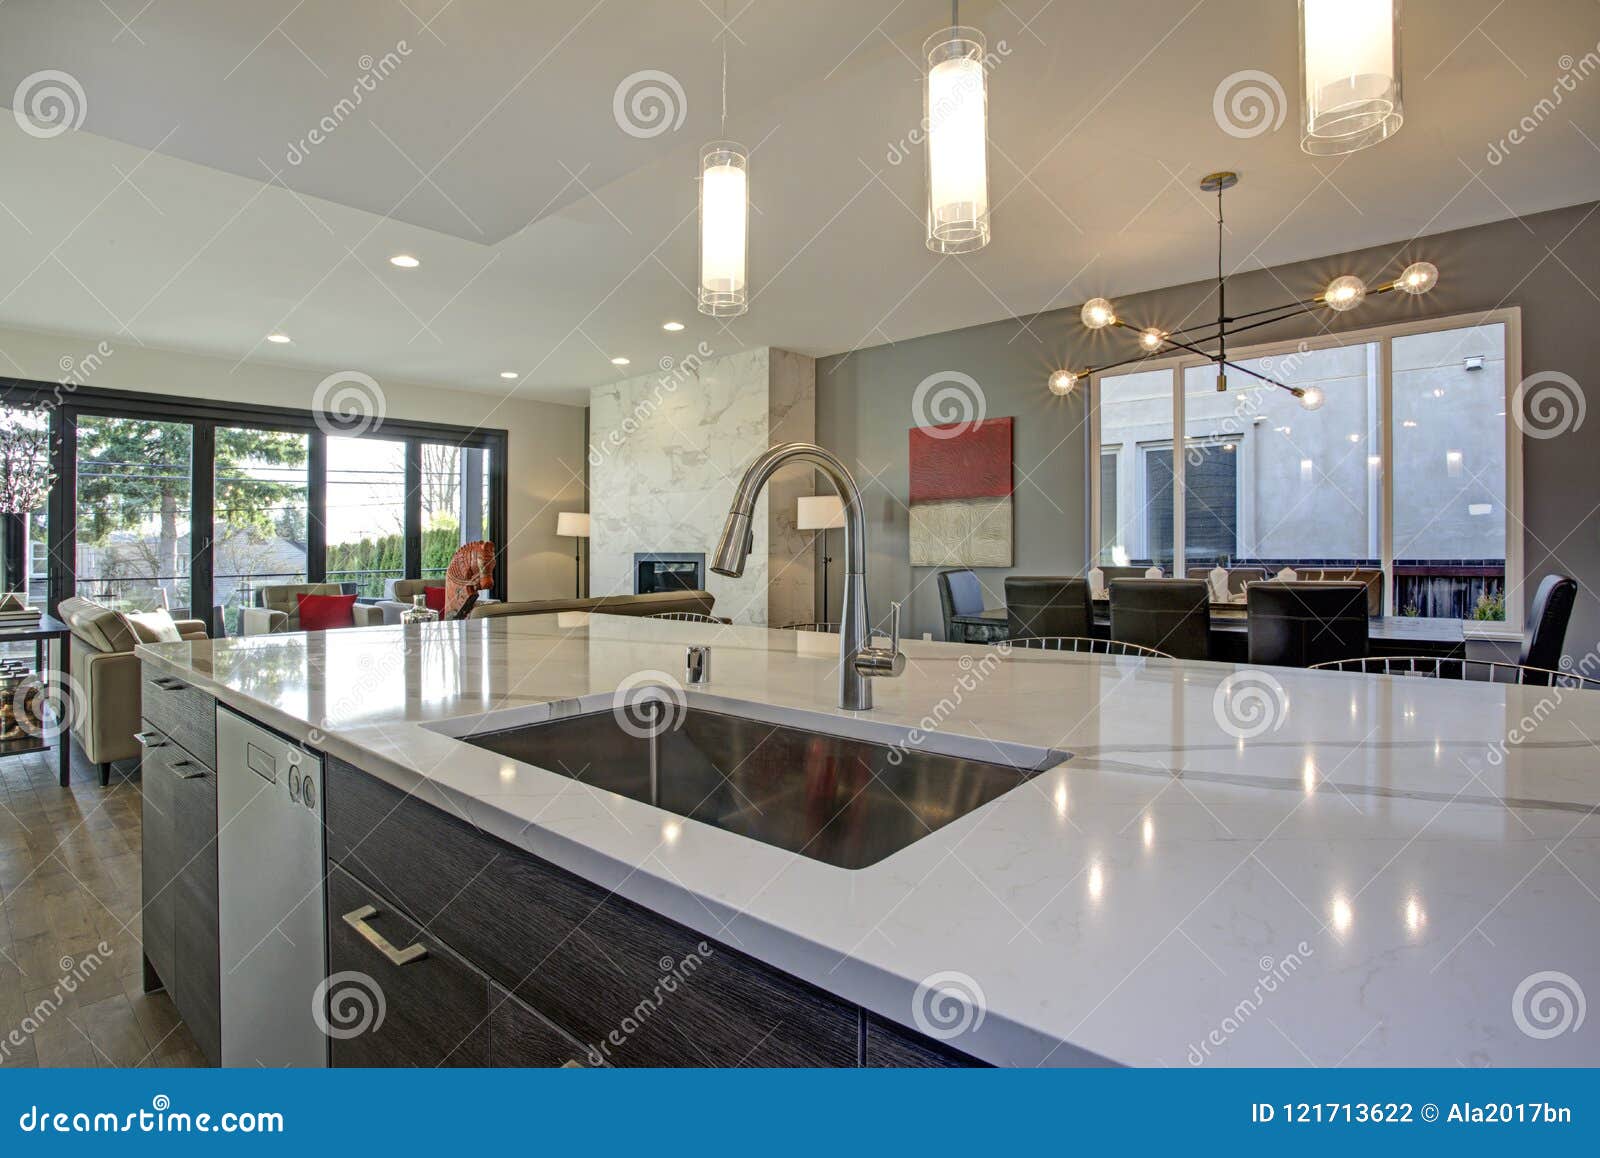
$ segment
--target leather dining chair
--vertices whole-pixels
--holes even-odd
[[[1085,637],[1091,635],[1092,617],[1088,582],[1082,578],[1011,576],[1004,580],[1009,640],[1042,637]]]
[[[1543,578],[1536,592],[1518,663],[1522,666],[1554,671],[1559,669],[1566,634],[1577,591],[1577,583],[1569,577],[1551,573]],[[1528,676],[1523,682],[1533,683],[1538,681]]]
[[[984,610],[985,593],[977,575],[971,569],[952,569],[938,572],[937,583],[941,603],[945,640],[951,642],[992,642],[1004,637],[1006,626],[1004,622],[996,620],[991,624],[976,622]]]
[[[1110,583],[1110,635],[1113,640],[1155,649],[1178,659],[1207,659],[1209,652],[1210,601],[1208,584],[1202,580],[1178,579],[1117,579]]]
[[[1301,668],[1333,661],[1364,658],[1367,651],[1369,622],[1366,584],[1362,582],[1267,582],[1251,583],[1247,589],[1248,655],[1250,664]]]

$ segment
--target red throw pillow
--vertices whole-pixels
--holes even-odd
[[[308,631],[350,627],[354,626],[353,606],[357,595],[327,595],[299,593],[297,597],[300,629]]]
[[[427,608],[442,615],[445,608],[446,590],[445,586],[424,586],[424,592],[425,604]]]

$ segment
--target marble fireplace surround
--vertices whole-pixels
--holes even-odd
[[[815,360],[777,348],[760,348],[719,356],[703,344],[695,353],[647,374],[592,388],[590,398],[590,588],[593,595],[633,593],[636,553],[712,553],[738,481],[748,464],[772,443],[815,439]],[[759,501],[753,522],[754,546],[743,577],[731,579],[707,572],[706,587],[716,598],[716,612],[741,623],[778,626],[814,618],[815,561],[810,534],[795,529],[796,498],[822,491],[809,467],[797,467],[775,474]]]

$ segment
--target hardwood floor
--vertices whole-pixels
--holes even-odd
[[[110,787],[101,788],[95,771],[75,749],[73,783],[65,790],[57,783],[54,752],[0,758],[0,1066],[198,1066],[206,1063],[166,993],[143,994],[140,939],[140,786],[135,762],[117,766]]]

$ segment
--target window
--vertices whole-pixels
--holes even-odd
[[[256,593],[262,585],[306,582],[309,535],[309,434],[242,427],[218,427],[215,433],[214,548],[213,603],[220,607],[228,634],[239,632],[239,609],[254,605]]]
[[[332,581],[368,600],[383,597],[387,580],[421,573],[425,527],[433,542],[433,574],[441,574],[456,545],[476,538],[503,543],[506,432],[387,419],[381,429],[358,437],[329,434],[330,416],[274,407],[79,387],[67,393],[55,384],[8,379],[0,387],[5,405],[51,423],[57,477],[45,507],[30,520],[32,598],[47,607],[78,594],[130,611],[165,606],[177,617],[204,618],[212,631],[237,632],[242,607],[255,604],[265,584]],[[506,575],[495,576],[503,594]]]
[[[1427,616],[1503,618],[1507,526],[1505,417],[1506,391],[1504,323],[1397,337],[1392,343],[1395,434],[1394,558],[1397,607]]]
[[[78,418],[76,440],[76,594],[131,611],[167,607],[176,615],[190,614],[191,513],[193,427],[186,423],[85,415]]]
[[[1165,369],[1106,376],[1098,381],[1099,449],[1101,456],[1137,466],[1125,471],[1113,466],[1111,473],[1117,489],[1107,505],[1115,520],[1109,528],[1102,526],[1100,564],[1110,566],[1172,566],[1171,450],[1173,425],[1171,372]],[[1151,465],[1165,459],[1167,466]]]
[[[347,584],[359,596],[374,598],[384,596],[386,580],[406,577],[406,443],[374,438],[328,437],[325,528],[327,540],[326,582]]]
[[[1468,320],[1407,324],[1289,346],[1235,352],[1225,392],[1216,391],[1217,367],[1195,358],[1170,359],[1159,368],[1104,375],[1096,383],[1094,417],[1100,460],[1092,509],[1101,564],[1163,565],[1181,557],[1184,571],[1200,572],[1217,564],[1311,571],[1362,568],[1383,569],[1390,614],[1449,617],[1503,618],[1506,592],[1520,582],[1520,558],[1507,457],[1518,447],[1506,422],[1508,365],[1518,357],[1514,310]],[[1252,376],[1250,370],[1295,387],[1320,389],[1324,404],[1308,411],[1291,393]],[[1179,454],[1172,432],[1180,422],[1184,431]]]
[[[488,538],[488,508],[489,450],[434,443],[423,443],[421,449],[422,578],[442,578],[456,549],[466,543]]]

